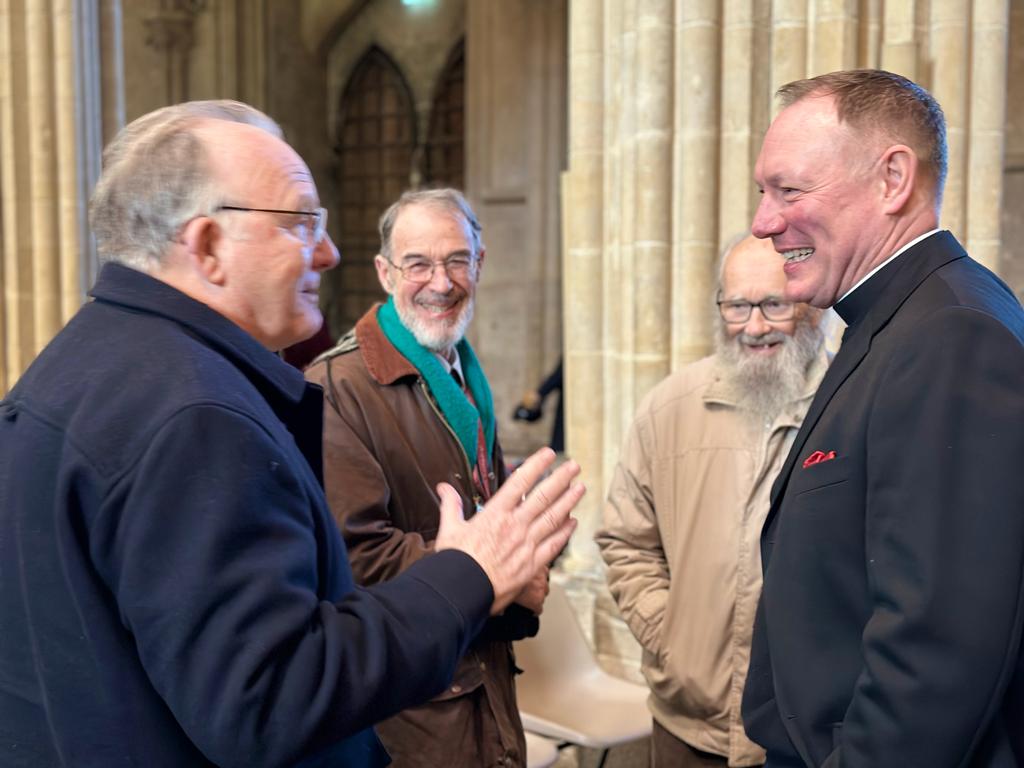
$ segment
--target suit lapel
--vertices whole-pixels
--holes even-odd
[[[885,326],[903,303],[928,276],[944,265],[967,254],[949,231],[942,231],[920,242],[870,279],[885,281],[878,296],[861,320],[846,330],[839,351],[826,374],[804,419],[781,471],[772,488],[770,509],[764,525],[764,531],[768,528],[778,510],[795,465],[802,453],[808,437],[837,390],[856,368],[868,353],[874,335]]]
[[[871,334],[854,332],[854,329],[848,328],[843,337],[840,349],[824,377],[795,438],[783,467],[773,485],[771,495],[772,502],[769,517],[776,509],[785,489],[796,461],[802,452],[808,436],[833,396],[845,380],[856,368],[869,350]]]

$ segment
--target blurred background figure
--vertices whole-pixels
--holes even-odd
[[[514,420],[529,422],[536,422],[542,418],[544,404],[548,397],[556,393],[556,404],[549,446],[558,453],[564,452],[563,381],[563,361],[560,357],[555,368],[536,389],[526,392],[513,414]]]

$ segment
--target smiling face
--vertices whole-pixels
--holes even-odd
[[[721,288],[721,300],[726,301],[742,301],[755,304],[772,299],[784,300],[786,283],[782,259],[773,249],[770,242],[747,237],[734,247],[727,257],[722,271]],[[747,355],[770,356],[778,353],[788,337],[793,335],[796,323],[795,315],[786,320],[776,321],[766,319],[759,307],[752,307],[748,321],[741,323],[727,323],[723,320],[724,333],[728,339],[735,339],[742,352]]]
[[[752,306],[748,320],[742,323],[727,323],[721,318],[715,338],[716,351],[739,392],[741,406],[762,416],[773,418],[782,408],[803,394],[808,368],[821,349],[822,335],[818,327],[820,313],[804,304],[796,304],[789,320],[767,321],[761,309]],[[754,303],[782,299],[786,285],[782,256],[774,251],[769,241],[748,237],[735,246],[726,257],[721,277],[721,300]]]
[[[450,275],[440,262],[454,258],[474,258],[470,227],[460,214],[435,205],[412,204],[402,208],[395,221],[390,240],[391,265],[381,254],[374,259],[381,286],[393,297],[399,318],[421,346],[449,357],[453,346],[463,338],[473,314],[476,287],[484,252],[475,255],[477,265],[465,275]],[[426,283],[415,283],[404,277],[398,267],[423,260],[433,261],[435,265],[432,277]]]
[[[275,351],[313,336],[324,322],[317,302],[321,273],[337,264],[339,253],[327,235],[315,247],[309,247],[301,236],[302,225],[310,225],[308,217],[258,212],[222,211],[214,217],[222,223],[224,236],[216,242],[223,277],[216,307],[268,348]],[[320,204],[310,171],[296,152],[283,141],[252,126],[211,120],[211,124],[196,130],[206,145],[212,168],[227,205],[299,211],[315,211]]]
[[[892,226],[881,206],[884,187],[874,163],[874,142],[838,122],[832,96],[810,96],[785,108],[768,129],[755,169],[755,179],[763,194],[751,228],[754,236],[771,239],[775,249],[785,257],[786,298],[824,308],[832,305],[875,266],[891,254],[886,243]]]

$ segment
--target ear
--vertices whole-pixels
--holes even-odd
[[[906,145],[894,145],[886,149],[880,160],[883,196],[882,198],[883,212],[887,214],[897,214],[903,210],[913,195],[917,185],[918,159],[915,152]]]
[[[394,292],[394,284],[389,271],[389,265],[387,261],[381,254],[377,254],[374,259],[374,263],[379,281],[384,291],[390,295]]]
[[[479,279],[482,269],[485,258],[486,253],[486,249],[482,247],[479,252],[477,256],[477,279]]]
[[[180,242],[184,247],[187,262],[203,280],[221,287],[226,281],[227,275],[224,262],[220,255],[219,244],[223,239],[220,227],[213,218],[206,216],[197,216],[188,222],[182,231]]]

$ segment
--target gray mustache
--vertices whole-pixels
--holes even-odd
[[[774,330],[759,336],[752,335],[742,332],[736,336],[736,340],[741,344],[749,345],[783,343],[788,339],[787,335],[780,331]]]

